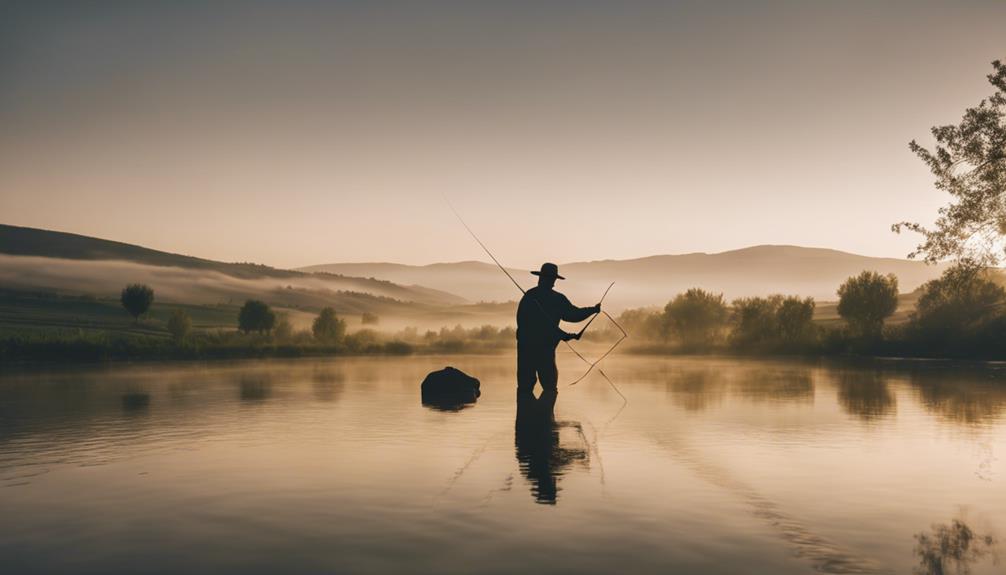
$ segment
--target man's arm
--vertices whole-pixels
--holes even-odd
[[[564,298],[564,308],[561,319],[568,322],[580,322],[585,320],[595,313],[600,313],[600,303],[589,307],[575,307],[568,299]]]
[[[560,341],[578,340],[581,338],[580,334],[574,333],[569,333],[559,329],[560,337]]]

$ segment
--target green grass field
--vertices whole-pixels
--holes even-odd
[[[192,318],[193,328],[199,330],[222,329],[236,329],[239,306],[233,305],[195,305],[155,302],[150,311],[137,324],[116,299],[101,299],[85,296],[66,296],[45,292],[30,292],[3,290],[0,294],[0,336],[4,335],[59,331],[107,332],[126,334],[168,337],[166,323],[173,310],[182,309]]]
[[[196,359],[357,354],[408,354],[416,351],[438,353],[492,353],[500,348],[498,338],[486,340],[475,337],[455,338],[453,332],[432,339],[406,342],[387,334],[379,334],[367,329],[354,331],[339,342],[316,341],[302,326],[309,325],[313,315],[300,310],[273,308],[276,312],[284,314],[301,327],[286,335],[242,333],[237,330],[239,305],[193,305],[155,301],[150,310],[136,323],[116,299],[9,290],[0,290],[0,361],[74,361],[156,359]],[[192,330],[182,341],[174,341],[167,329],[167,321],[175,310],[184,310],[192,320]]]

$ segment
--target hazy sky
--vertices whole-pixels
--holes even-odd
[[[216,259],[294,266],[339,261],[387,260],[414,263],[484,258],[445,205],[445,193],[506,264],[529,267],[547,259],[560,262],[729,249],[768,242],[830,247],[871,255],[904,257],[917,238],[891,234],[889,224],[905,218],[929,222],[947,198],[933,189],[927,169],[906,147],[912,137],[928,143],[930,125],[957,121],[964,109],[992,92],[985,78],[993,58],[1006,58],[1006,2],[795,1],[791,2],[341,2],[0,2],[0,222],[76,232]]]

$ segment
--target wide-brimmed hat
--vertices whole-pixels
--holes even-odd
[[[558,274],[558,268],[556,264],[552,263],[543,263],[541,267],[540,271],[531,271],[530,273],[537,276],[548,277],[559,279],[565,279],[564,277]]]

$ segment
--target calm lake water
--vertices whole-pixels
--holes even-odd
[[[515,425],[514,358],[453,356],[118,366],[39,371],[7,370],[0,375],[0,570],[4,573],[518,573],[955,573],[1000,573],[998,541],[1006,535],[1006,367],[887,362],[859,364],[719,358],[612,357],[603,367],[628,398],[626,406],[598,374],[560,392],[553,423],[530,428]],[[426,372],[452,364],[482,380],[483,397],[474,405],[455,412],[421,406],[418,386]],[[561,382],[582,371],[575,357],[561,357]]]

